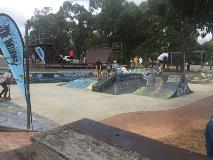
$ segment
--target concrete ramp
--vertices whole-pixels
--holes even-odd
[[[98,82],[98,80],[94,78],[85,78],[83,79],[79,79],[68,82],[65,86],[72,88],[86,89],[90,89],[90,90],[92,89],[92,85]]]
[[[142,79],[133,79],[135,80],[119,81],[115,82],[110,86],[103,91],[105,93],[106,93],[114,95],[118,95],[123,94],[133,93],[139,88],[146,85],[146,82]]]
[[[192,93],[192,92],[188,86],[186,79],[185,74],[184,74],[180,76],[174,76],[170,75],[167,73],[163,73],[158,75],[156,74],[152,74],[152,80],[147,80],[149,81],[147,85],[138,89],[135,93],[135,94],[140,95],[154,97],[166,99],[171,98],[182,96],[187,94]]]
[[[129,93],[133,93],[135,91],[139,88],[146,84],[143,74],[138,74],[132,73],[134,74],[123,74],[111,76],[104,78],[94,85],[93,86],[93,91],[106,93],[116,95]]]

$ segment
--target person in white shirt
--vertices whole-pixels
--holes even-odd
[[[127,69],[123,66],[122,65],[121,70],[123,74],[128,74],[129,73]]]
[[[164,70],[166,63],[168,60],[168,58],[169,54],[167,53],[162,53],[158,58],[158,60],[160,64],[158,70],[161,72]]]
[[[7,85],[12,76],[12,74],[10,70],[9,70],[6,72],[1,76],[0,83],[2,85],[3,89],[0,94],[0,98],[2,98],[3,93],[4,94],[3,98],[7,98],[6,95],[7,97],[8,87]]]
[[[139,67],[142,68],[143,62],[143,58],[141,57],[139,57]]]
[[[112,65],[112,68],[115,73],[116,68],[118,68],[119,67],[116,61],[114,61]]]

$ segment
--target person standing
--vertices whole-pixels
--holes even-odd
[[[12,74],[10,70],[9,70],[6,72],[1,76],[0,83],[1,84],[3,89],[2,90],[0,94],[0,97],[1,99],[3,94],[3,98],[5,98],[6,100],[7,96],[6,98],[8,91],[8,84],[12,76]]]
[[[151,66],[152,69],[154,65],[152,58],[150,56],[148,60],[148,65]]]
[[[130,67],[132,70],[133,66],[133,61],[134,60],[130,59]]]
[[[75,51],[74,50],[70,50],[69,52],[70,62],[73,62],[73,60],[75,56]]]
[[[109,77],[111,69],[111,64],[109,60],[108,59],[106,63],[107,65],[107,74]]]
[[[112,69],[114,72],[115,74],[116,68],[118,68],[119,67],[117,63],[117,61],[114,61],[112,65]]]
[[[142,68],[143,62],[143,61],[142,57],[139,57],[138,61],[139,59],[139,67]]]
[[[206,148],[207,154],[207,159],[205,160],[213,160],[213,116],[212,116],[207,124],[205,133],[205,137],[206,145],[205,144]]]
[[[100,77],[101,76],[102,68],[102,64],[99,58],[97,58],[96,61],[95,65],[97,73],[97,77]]]
[[[85,54],[83,58],[83,63],[87,63],[86,56]]]
[[[135,56],[133,60],[134,64],[134,67],[137,68],[138,68],[138,64],[139,60],[138,61],[138,56]]]

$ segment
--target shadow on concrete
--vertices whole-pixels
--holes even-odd
[[[26,118],[27,116],[26,112],[26,108],[21,107],[16,104],[15,104],[10,101],[2,101],[4,102],[0,102],[0,131],[15,131],[26,130],[27,122]],[[34,113],[33,114],[32,118],[33,130],[38,131],[46,131],[50,129],[54,128],[58,126],[58,124],[54,122],[53,121]]]

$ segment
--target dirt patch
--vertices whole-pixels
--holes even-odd
[[[165,137],[159,140],[169,144],[174,144],[179,147],[182,148],[184,148],[193,151],[198,152],[202,154],[206,154],[205,145],[205,135],[204,137],[205,130],[200,130],[190,129],[184,133],[181,133],[170,136]]]
[[[213,96],[212,96],[195,103],[177,109],[160,111],[141,112],[122,114],[102,121],[103,123],[122,129],[145,136],[163,141],[163,142],[173,144],[179,147],[189,149],[189,150],[205,154],[205,146],[204,131],[207,123],[210,117],[213,113],[213,106],[212,108],[213,100]]]
[[[30,138],[32,138],[30,137],[34,135],[38,132],[0,132],[0,152],[8,151],[10,150],[14,150],[22,147],[26,145],[31,144]]]

